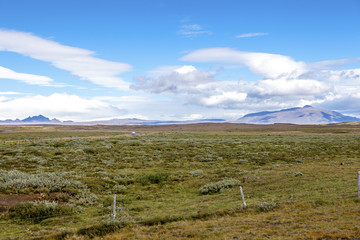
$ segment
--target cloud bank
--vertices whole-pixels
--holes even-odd
[[[135,78],[135,83],[130,87],[134,89],[172,97],[188,104],[227,110],[236,109],[246,113],[261,110],[268,110],[313,104],[322,107],[329,107],[328,103],[333,103],[330,109],[339,110],[335,106],[347,102],[360,98],[360,90],[357,86],[360,79],[360,69],[331,70],[332,67],[338,67],[352,60],[348,59],[325,61],[317,63],[307,63],[295,60],[287,56],[276,54],[240,51],[228,48],[209,48],[192,51],[180,59],[183,61],[197,63],[219,63],[225,66],[229,64],[234,68],[247,68],[255,74],[259,75],[259,79],[255,81],[239,80],[235,79],[227,80],[218,80],[215,73],[202,71],[191,65],[177,66],[162,66],[150,71],[148,76],[139,76]],[[180,72],[179,69],[191,69],[191,71]]]
[[[111,88],[115,88],[121,90],[128,90],[129,83],[116,75],[118,75],[131,70],[131,66],[127,63],[113,62],[91,56],[95,53],[85,49],[63,45],[54,41],[42,38],[29,33],[0,29],[0,51],[5,51],[14,52],[39,60],[51,63],[54,67],[71,72],[74,75],[82,79],[82,80],[91,82],[95,84]],[[51,80],[44,78],[39,78],[38,76],[37,80],[42,83]]]

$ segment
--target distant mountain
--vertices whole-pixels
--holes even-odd
[[[302,107],[285,109],[278,111],[268,111],[248,114],[241,118],[235,122],[242,123],[265,124],[282,123],[305,124],[333,123],[347,122],[356,121],[360,121],[360,119],[358,118],[347,116],[337,112],[313,107],[308,105]]]
[[[15,124],[19,125],[24,124],[50,124],[73,125],[158,125],[181,124],[190,124],[194,123],[215,122],[225,122],[225,119],[201,119],[197,120],[179,121],[172,121],[150,120],[145,120],[134,118],[118,119],[104,120],[98,121],[76,122],[70,121],[72,120],[62,122],[55,118],[51,120],[43,115],[34,116],[30,117],[30,116],[22,120],[17,119],[15,120],[8,119],[6,120],[0,120],[0,124]]]
[[[9,119],[0,121],[0,123],[4,123],[21,124],[38,123],[62,123],[62,122],[55,118],[50,120],[50,119],[42,115],[37,115],[39,116],[30,116],[22,120],[17,119],[15,120]]]
[[[22,122],[26,123],[33,122],[50,122],[52,121],[48,118],[42,115],[40,115],[31,117],[30,116],[22,120]]]
[[[285,109],[278,111],[268,111],[248,114],[237,120],[231,122],[236,123],[269,124],[278,123],[307,124],[332,123],[339,123],[360,121],[360,119],[354,117],[346,116],[340,113],[333,111],[317,108],[307,105],[308,106]],[[212,123],[224,123],[228,121],[221,119],[201,119],[195,120],[175,121],[153,120],[145,120],[134,118],[116,119],[96,121],[77,122],[69,121],[60,121],[55,118],[50,120],[50,119],[42,115],[30,116],[22,120],[18,119],[14,120],[9,119],[5,120],[0,120],[0,124],[4,125],[9,124],[19,125],[32,124],[40,124],[73,125],[129,125],[160,125],[181,124]]]

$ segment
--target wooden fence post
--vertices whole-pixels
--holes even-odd
[[[357,180],[358,190],[358,199],[360,199],[360,171],[358,171],[358,175],[357,179],[358,181]]]
[[[116,215],[116,194],[114,194],[113,197],[113,208],[112,219],[114,222]]]
[[[241,185],[240,187],[240,193],[242,198],[243,204],[242,203],[241,208],[246,208],[246,204],[243,192]]]

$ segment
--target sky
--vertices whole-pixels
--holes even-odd
[[[0,120],[22,118],[40,114],[61,120],[81,121],[132,118],[155,120],[187,120],[219,118],[231,121],[239,118],[248,113],[277,110],[308,105],[337,111],[347,115],[360,117],[360,0],[220,0],[76,0],[0,0]]]

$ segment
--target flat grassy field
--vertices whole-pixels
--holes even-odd
[[[295,125],[198,124],[194,125],[144,126],[0,126],[0,239],[200,239],[360,239],[360,201],[357,196],[357,174],[360,169],[360,125]],[[116,194],[116,218],[112,218],[113,194]],[[247,206],[245,209],[239,190],[240,185],[243,189]],[[131,131],[137,131],[133,137]]]

